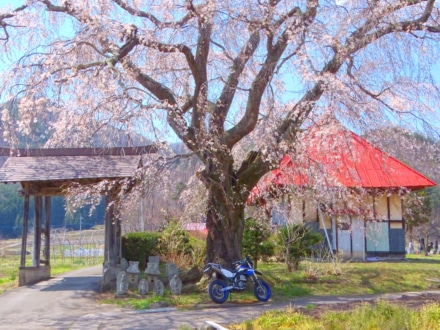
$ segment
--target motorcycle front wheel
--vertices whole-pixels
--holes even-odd
[[[219,280],[215,280],[210,283],[208,288],[208,292],[211,298],[214,302],[219,304],[223,303],[227,300],[229,293],[229,291],[222,291],[227,285],[225,281]]]
[[[256,281],[254,285],[254,293],[256,297],[259,301],[265,302],[269,300],[271,296],[271,290],[269,284],[262,280],[258,280],[260,281]]]

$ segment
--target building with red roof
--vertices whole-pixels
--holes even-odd
[[[348,258],[365,259],[370,256],[393,257],[405,255],[405,223],[402,197],[406,192],[436,186],[435,182],[376,147],[356,134],[342,127],[336,127],[331,131],[321,132],[317,129],[310,129],[304,137],[305,152],[301,156],[294,159],[288,155],[284,156],[279,167],[263,177],[251,193],[250,200],[257,202],[269,198],[278,197],[278,203],[271,207],[272,222],[279,225],[289,222],[304,222],[320,231],[327,236],[327,241],[333,250]],[[338,199],[338,192],[329,201],[318,209],[318,202],[305,195],[303,189],[312,189],[316,191],[339,192],[339,196],[346,196]],[[277,192],[288,191],[287,198],[280,198]],[[298,188],[302,188],[303,193],[294,195]],[[346,191],[341,195],[340,190]]]

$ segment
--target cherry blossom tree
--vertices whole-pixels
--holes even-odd
[[[195,173],[206,190],[206,211],[208,256],[210,260],[229,262],[241,256],[245,204],[251,190],[263,175],[276,165],[285,152],[295,153],[303,129],[323,118],[333,118],[321,130],[331,130],[335,119],[358,132],[388,122],[418,130],[435,129],[439,92],[434,70],[439,71],[439,3],[434,0],[400,0],[378,1],[350,0],[243,0],[26,0],[24,6],[3,8],[0,14],[0,39],[4,42],[1,56],[3,67],[0,90],[3,100],[16,101],[22,120],[17,130],[26,131],[31,123],[43,119],[39,113],[49,111],[56,120],[48,146],[89,146],[94,137],[106,130],[142,135],[149,139],[164,142],[182,141],[191,153],[199,158],[203,166]],[[15,141],[10,132],[9,141]]]

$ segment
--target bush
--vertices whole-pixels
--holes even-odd
[[[194,257],[194,249],[191,243],[189,233],[182,227],[180,223],[176,221],[171,221],[168,225],[164,230],[161,237],[160,237],[158,246],[160,255],[164,257],[166,260],[171,261],[175,263],[181,268],[190,266],[195,264]]]
[[[311,228],[301,223],[299,224],[291,224],[281,227],[277,233],[278,243],[283,255],[289,271],[298,270],[300,259],[310,254],[313,246],[323,241],[324,237],[320,234],[316,232]]]
[[[201,239],[197,237],[191,236],[190,235],[190,240],[189,242],[192,247],[193,252],[192,253],[193,264],[201,268],[204,266],[205,261],[207,253],[206,252],[206,239]]]
[[[251,218],[247,218],[245,222],[244,234],[243,235],[242,249],[243,255],[249,255],[252,259],[256,269],[257,265],[257,261],[261,258],[266,258],[272,256],[274,253],[274,243],[269,240],[271,234],[270,230],[268,226]]]
[[[122,237],[122,257],[130,261],[139,261],[139,268],[141,271],[145,269],[148,257],[154,255],[158,255],[158,244],[162,234],[155,232],[136,232],[132,233],[129,233],[123,236]]]

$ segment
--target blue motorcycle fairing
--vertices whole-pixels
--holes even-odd
[[[254,274],[255,270],[251,268],[246,267],[242,265],[242,266],[239,267],[239,271],[238,272],[239,274],[243,274],[247,276],[250,276]]]
[[[251,269],[247,269],[244,274],[248,276],[253,275],[255,271],[256,270]]]

